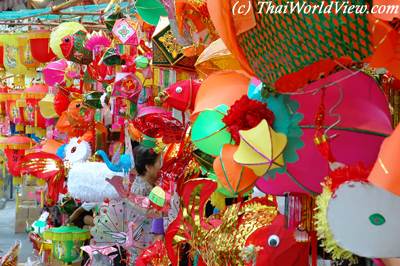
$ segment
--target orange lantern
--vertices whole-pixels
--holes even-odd
[[[252,170],[239,164],[234,161],[233,156],[237,150],[238,146],[227,144],[222,148],[220,156],[215,159],[213,166],[215,173],[218,178],[219,183],[233,195],[242,195],[252,189],[255,183],[258,178]]]
[[[196,97],[195,105],[195,109],[192,114],[192,120],[193,122],[198,113],[207,109],[213,109],[219,105],[224,104],[228,106],[232,106],[236,100],[240,99],[240,97],[247,94],[248,88],[251,78],[243,72],[239,71],[223,71],[212,74],[208,77],[201,85]]]

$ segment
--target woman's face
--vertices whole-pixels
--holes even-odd
[[[146,177],[147,177],[149,182],[153,184],[154,184],[157,182],[158,178],[158,174],[162,167],[162,157],[160,154],[153,165],[147,165],[146,168]]]

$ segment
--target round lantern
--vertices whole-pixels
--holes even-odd
[[[41,63],[46,63],[51,61],[55,59],[56,55],[54,54],[50,48],[49,43],[50,39],[48,38],[36,38],[34,39],[30,39],[30,44],[32,57],[37,61]]]
[[[33,140],[25,136],[20,136],[16,135],[16,136],[7,137],[0,140],[0,149],[4,149],[5,154],[7,158],[7,167],[10,174],[14,176],[20,176],[19,170],[18,163],[21,158],[25,155],[25,150],[31,148],[34,144]]]
[[[204,110],[209,109],[215,108],[219,105],[224,104],[228,106],[232,106],[236,100],[240,99],[243,95],[247,94],[248,87],[251,79],[243,73],[235,71],[221,71],[223,72],[218,72],[211,75],[202,83],[198,92],[196,98],[194,109],[191,119],[194,120],[198,113]]]
[[[242,195],[246,192],[252,189],[255,183],[258,178],[252,170],[239,164],[235,162],[233,158],[233,154],[237,151],[238,147],[234,145],[227,144],[223,147],[219,156],[215,160],[213,166],[215,173],[218,178],[219,183],[233,195]]]
[[[232,139],[230,133],[226,129],[226,125],[222,121],[222,120],[226,113],[228,108],[226,105],[221,105],[213,110],[206,110],[200,113],[197,118],[193,125],[192,130],[191,137],[193,142],[197,148],[206,153],[211,155],[218,156],[223,145],[231,143]]]
[[[86,240],[90,239],[90,235],[89,231],[85,229],[81,229],[75,226],[60,226],[62,227],[52,228],[44,232],[43,236],[44,240],[52,240],[52,252],[54,257],[66,263],[71,263],[80,257],[80,249],[83,245]]]

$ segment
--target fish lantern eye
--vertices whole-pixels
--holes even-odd
[[[64,40],[65,42],[69,42],[70,40],[67,36]]]
[[[178,86],[175,90],[177,94],[178,92],[178,94],[182,93],[183,90],[182,87]]]
[[[271,235],[268,239],[268,244],[269,246],[274,248],[278,247],[280,242],[280,238],[276,235]]]
[[[81,106],[79,102],[77,105],[76,103],[76,108],[81,108],[79,107]]]

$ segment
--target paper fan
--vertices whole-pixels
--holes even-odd
[[[142,228],[144,217],[138,214],[136,210],[131,207],[126,203],[122,201],[110,201],[110,203],[101,207],[99,211],[99,215],[95,217],[94,222],[95,226],[90,230],[93,237],[92,241],[94,245],[105,246],[105,245],[109,246],[120,245],[127,248],[132,247],[133,243],[139,244],[141,238]]]

